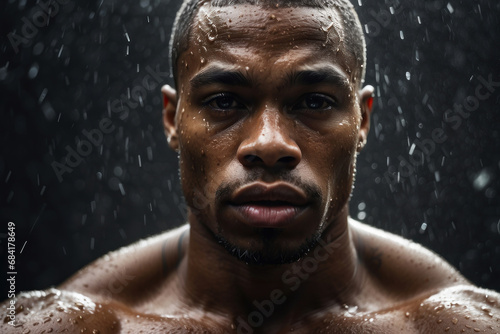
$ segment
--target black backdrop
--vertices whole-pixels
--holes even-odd
[[[16,223],[17,273],[16,290],[43,289],[60,283],[81,267],[109,251],[181,224],[185,214],[178,180],[176,155],[167,148],[160,121],[161,103],[158,83],[169,83],[168,43],[172,21],[179,6],[179,2],[160,0],[121,1],[103,0],[90,1],[58,0],[49,8],[42,2],[10,0],[2,3],[0,23],[2,31],[0,74],[1,137],[0,178],[0,247],[2,275],[7,271],[7,222]],[[476,284],[500,291],[500,172],[499,146],[500,56],[499,30],[500,6],[496,0],[457,1],[432,1],[360,0],[355,3],[368,36],[367,83],[376,86],[375,111],[367,147],[359,157],[356,187],[351,203],[352,217],[416,241],[436,251]],[[70,149],[84,152],[81,159],[73,157],[71,169],[59,170],[60,180],[54,170],[54,162],[62,162]],[[84,144],[86,131],[94,134],[94,143]]]

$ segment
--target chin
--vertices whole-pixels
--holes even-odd
[[[256,229],[257,237],[252,241],[250,245],[241,245],[238,241],[233,241],[222,233],[219,232],[214,234],[219,244],[223,247],[233,256],[239,260],[251,265],[277,265],[293,263],[305,256],[308,252],[316,246],[320,237],[320,232],[316,232],[301,243],[297,244],[288,242],[282,238],[282,230],[271,228]]]

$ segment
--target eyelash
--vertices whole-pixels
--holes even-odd
[[[209,107],[216,110],[224,112],[228,112],[231,110],[238,109],[242,109],[246,107],[243,103],[239,102],[237,98],[235,98],[232,94],[228,93],[220,93],[213,96],[211,96],[203,101],[202,102],[203,106]],[[224,99],[228,99],[232,102],[230,106],[226,108],[221,108],[219,105],[215,106],[211,104],[215,102],[216,103],[221,101],[219,100]],[[238,104],[234,107],[232,106],[234,103]]]
[[[320,113],[328,111],[338,106],[338,103],[336,99],[323,94],[315,93],[310,93],[302,96],[297,103],[291,106],[290,111],[303,111],[311,113]],[[208,107],[215,111],[227,114],[231,111],[238,109],[240,110],[246,108],[246,106],[230,93],[219,93],[204,100],[201,104],[205,107]],[[222,107],[216,103],[225,98],[231,102],[229,106]],[[320,106],[316,108],[312,108],[309,106],[303,104],[309,102],[321,102]],[[309,99],[316,99],[311,101],[312,100],[307,101]],[[213,105],[214,102],[218,105]]]
[[[316,93],[308,94],[301,97],[298,103],[292,106],[291,110],[295,111],[298,110],[306,110],[309,112],[324,112],[332,109],[338,106],[337,100],[328,96],[322,94]],[[303,103],[307,103],[307,99],[311,99],[312,98],[318,99],[323,103],[317,108],[310,108],[308,105],[302,106]],[[326,104],[326,107],[323,106]],[[311,102],[313,101],[308,101]]]

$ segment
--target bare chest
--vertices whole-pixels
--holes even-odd
[[[271,319],[266,319],[262,322],[257,316],[256,319],[239,317],[234,320],[207,317],[199,319],[195,319],[188,317],[178,317],[142,316],[128,317],[120,321],[120,332],[125,333],[129,332],[140,333],[218,333],[256,334],[260,333],[271,334],[278,334],[291,333],[295,334],[328,333],[338,334],[347,333],[381,333],[385,334],[396,333],[418,333],[410,318],[406,320],[390,315],[345,316],[330,315],[313,319],[284,322],[280,323]]]

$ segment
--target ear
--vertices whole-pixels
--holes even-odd
[[[175,119],[177,107],[177,93],[173,88],[168,85],[164,85],[161,89],[163,100],[163,123],[166,137],[170,147],[177,152],[179,145]]]
[[[358,143],[357,150],[359,153],[366,144],[367,138],[369,132],[370,126],[370,116],[372,111],[373,105],[373,98],[374,88],[368,85],[361,89],[358,94],[361,113],[361,121],[360,128],[358,136]]]

